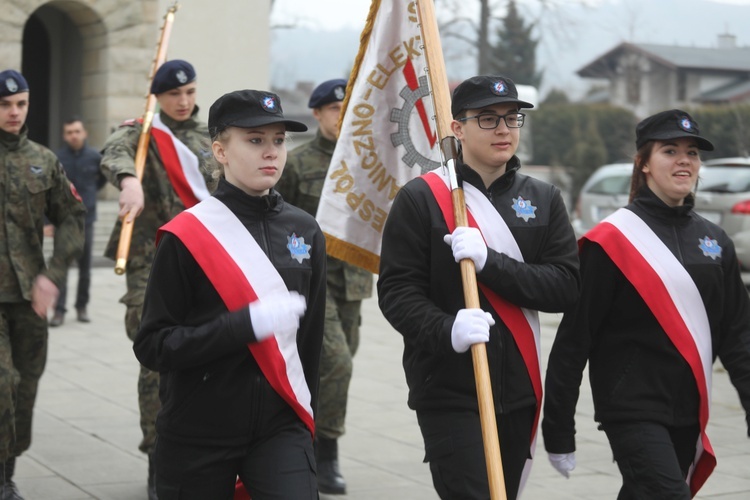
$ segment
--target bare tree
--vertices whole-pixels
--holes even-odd
[[[494,34],[498,31],[494,28],[500,25],[507,14],[508,0],[478,0],[474,2],[463,0],[435,0],[441,36],[446,40],[444,50],[447,59],[464,58],[468,55],[476,58],[478,73],[485,73],[487,69],[492,67],[492,47],[495,43]],[[522,16],[535,28],[537,40],[548,39],[550,43],[561,44],[573,44],[575,40],[575,33],[578,27],[575,20],[570,18],[561,7],[576,3],[586,7],[590,4],[590,0],[529,0],[518,6]]]

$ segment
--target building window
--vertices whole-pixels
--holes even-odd
[[[628,104],[636,105],[640,103],[641,70],[637,62],[631,62],[626,66],[625,71],[626,92]]]
[[[677,100],[682,102],[686,101],[687,87],[687,78],[684,72],[680,71],[677,75]]]

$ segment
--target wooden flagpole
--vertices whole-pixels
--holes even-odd
[[[428,74],[434,106],[437,132],[440,142],[443,162],[449,173],[456,226],[468,226],[463,189],[458,185],[455,170],[455,163],[457,156],[457,142],[451,131],[451,114],[450,107],[451,99],[434,8],[433,0],[417,0],[418,11],[422,41],[427,62]],[[483,439],[491,499],[496,500],[506,500],[506,494],[495,412],[485,343],[477,343],[471,347]],[[480,308],[480,304],[474,264],[471,259],[464,259],[460,263],[466,308]]]
[[[150,131],[156,105],[156,97],[148,90],[146,98],[146,103],[142,121],[142,127],[137,146],[136,155],[134,161],[134,167],[137,179],[141,183],[144,172],[150,141]],[[168,9],[164,19],[164,23],[161,29],[157,47],[156,55],[153,61],[149,77],[149,88],[158,69],[166,60],[168,44],[175,15],[179,6],[176,1]],[[121,232],[116,253],[115,273],[122,276],[125,272],[131,244],[135,219],[132,209],[122,220]],[[133,219],[129,220],[132,213]]]

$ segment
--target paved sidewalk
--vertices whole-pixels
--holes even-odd
[[[35,416],[32,448],[18,460],[16,480],[26,500],[81,500],[86,499],[145,500],[146,458],[137,449],[140,436],[136,389],[138,366],[123,327],[124,306],[117,301],[124,292],[124,277],[116,276],[110,266],[93,269],[89,324],[77,323],[70,313],[62,327],[50,329],[49,360],[41,383]],[[401,339],[384,320],[374,298],[365,302],[361,345],[354,364],[346,435],[340,441],[341,467],[348,484],[348,496],[321,496],[325,499],[381,500],[385,499],[436,500],[427,465],[422,463],[423,451],[415,416],[406,406],[406,390],[401,363]],[[529,500],[614,499],[621,483],[604,436],[593,423],[590,392],[585,382],[579,405],[577,468],[569,481],[558,475],[547,462],[540,440],[537,460],[522,498]],[[713,411],[710,433],[718,457],[719,465],[698,499],[747,500],[750,496],[750,441],[737,395],[721,368],[714,371]],[[558,320],[557,315],[542,315],[545,361]],[[72,272],[70,287],[74,289],[77,273]]]

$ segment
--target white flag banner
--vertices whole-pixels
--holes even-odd
[[[316,218],[326,235],[328,254],[377,273],[379,264],[382,230],[395,195],[406,182],[440,166],[433,110],[425,68],[426,64],[415,2],[407,0],[373,0],[367,22],[361,38],[362,45],[349,82],[341,130],[325,182]]]

